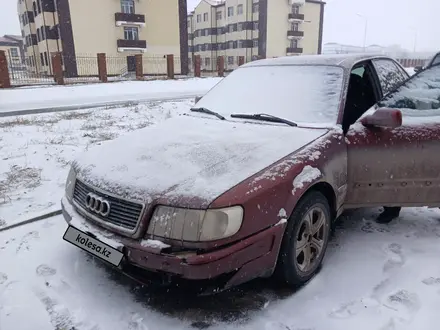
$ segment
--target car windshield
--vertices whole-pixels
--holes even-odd
[[[300,125],[301,123],[336,124],[343,81],[343,68],[335,66],[314,66],[310,65],[272,66],[254,66],[239,68],[212,89],[197,103],[196,107],[202,107],[220,113],[227,118],[232,114],[250,114],[265,113],[292,121]]]

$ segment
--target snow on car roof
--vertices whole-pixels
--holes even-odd
[[[266,59],[254,61],[246,64],[241,67],[259,66],[282,65],[335,65],[350,68],[356,63],[360,61],[375,58],[390,58],[380,54],[331,54],[329,55],[310,55],[292,56],[288,56]]]

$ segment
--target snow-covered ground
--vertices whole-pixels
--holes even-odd
[[[226,292],[214,297],[194,298],[174,292],[156,292],[147,287],[140,287],[92,258],[84,252],[62,240],[66,225],[60,216],[0,233],[0,330],[52,330],[56,329],[101,330],[137,329],[142,330],[179,330],[209,327],[213,330],[297,330],[301,329],[328,330],[428,330],[435,329],[440,301],[440,214],[438,210],[404,209],[399,220],[389,225],[377,225],[372,219],[378,210],[359,211],[343,218],[330,245],[323,269],[309,284],[299,291],[291,292],[277,288],[269,281],[256,281],[231,292]]]
[[[193,98],[179,101],[169,102],[151,102],[135,106],[120,108],[113,107],[39,115],[0,118],[0,151],[1,155],[0,168],[0,227],[8,226],[22,221],[60,208],[60,200],[67,175],[69,162],[76,153],[86,150],[89,146],[100,141],[112,139],[125,133],[160,121],[188,110],[194,103]]]
[[[101,84],[87,84],[71,86],[50,86],[35,88],[23,88],[0,90],[0,113],[23,110],[34,109],[43,109],[70,106],[78,106],[117,102],[140,101],[179,98],[187,98],[205,94],[210,89],[222,79],[220,78],[189,78],[191,79],[177,80],[139,81],[120,82]]]
[[[162,330],[169,329],[182,330],[208,327],[213,330],[303,330],[308,329],[321,330],[428,330],[435,329],[440,301],[440,209],[415,208],[402,210],[401,217],[389,225],[378,225],[373,220],[380,210],[358,210],[343,217],[330,244],[323,269],[308,285],[295,293],[277,288],[270,280],[252,282],[233,291],[211,297],[195,298],[173,292],[156,291],[148,287],[141,287],[95,260],[79,249],[62,240],[67,225],[60,216],[0,232],[0,330],[7,330],[121,330]],[[126,108],[98,109],[29,116],[4,118],[0,120],[0,228],[57,208],[63,192],[69,160],[92,144],[119,136],[128,131],[161,121],[187,110],[193,103],[192,99],[171,102],[153,102]]]

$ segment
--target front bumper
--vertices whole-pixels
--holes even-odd
[[[77,229],[87,233],[120,251],[125,255],[120,269],[124,272],[124,265],[135,266],[147,271],[161,273],[186,280],[210,280],[229,274],[223,288],[231,287],[255,278],[271,275],[275,267],[280,246],[286,223],[282,222],[236,243],[203,254],[189,253],[184,256],[171,253],[164,253],[160,250],[142,246],[141,241],[128,238],[112,233],[89,222],[76,212],[72,205],[67,199],[63,198],[61,203],[64,217],[69,224]]]

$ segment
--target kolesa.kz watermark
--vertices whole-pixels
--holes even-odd
[[[106,249],[106,247],[102,247],[88,240],[90,239],[82,237],[81,236],[79,233],[75,241],[85,246],[90,249],[95,251],[107,257],[108,258],[110,258],[111,252]]]
[[[63,239],[70,243],[95,256],[112,264],[118,267],[123,257],[123,253],[107,244],[75,228],[76,227],[69,226],[64,234]]]

